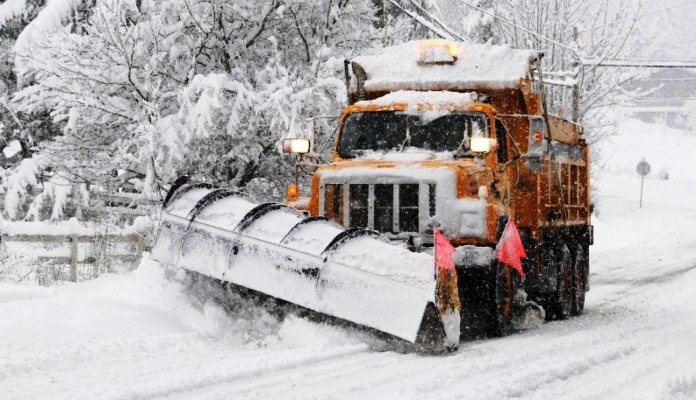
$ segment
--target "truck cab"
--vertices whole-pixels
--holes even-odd
[[[458,250],[453,256],[459,278],[463,312],[469,312],[468,320],[485,319],[495,334],[504,334],[509,328],[515,294],[519,289],[544,306],[547,316],[562,319],[582,312],[585,293],[589,288],[589,246],[592,242],[589,184],[589,154],[580,125],[546,113],[540,55],[534,51],[439,40],[412,41],[346,62],[347,105],[341,115],[331,162],[318,168],[313,175],[307,209],[311,215],[328,218],[347,228],[367,228],[381,232],[392,241],[401,241],[414,250],[424,251],[433,245],[433,227],[438,227]],[[497,260],[496,252],[503,230],[512,219],[527,256],[522,261],[523,273],[515,273]],[[480,305],[468,308],[466,302]],[[487,306],[480,306],[485,297]]]
[[[314,174],[310,213],[327,217],[346,227],[364,227],[380,231],[393,240],[404,240],[417,247],[432,245],[432,225],[437,224],[455,245],[487,242],[490,231],[494,233],[497,215],[505,213],[502,202],[488,200],[492,176],[486,162],[497,162],[496,157],[486,157],[497,148],[493,105],[477,102],[477,93],[398,91],[373,100],[357,102],[344,110],[331,163],[318,169]]]

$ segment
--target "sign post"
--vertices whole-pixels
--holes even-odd
[[[638,163],[636,170],[641,177],[641,184],[640,199],[639,208],[642,208],[643,186],[644,177],[650,173],[650,165],[646,162],[644,158]]]

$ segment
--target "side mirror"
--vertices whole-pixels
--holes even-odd
[[[319,166],[318,164],[306,163],[300,163],[300,167],[305,171],[309,173],[313,173],[317,170]]]
[[[529,131],[528,148],[527,153],[522,155],[525,160],[525,168],[532,173],[537,173],[543,166],[542,156],[543,156],[547,149],[548,144],[545,138],[547,134],[545,122],[541,117],[534,117],[529,119]]]

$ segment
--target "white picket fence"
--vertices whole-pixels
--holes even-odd
[[[84,234],[60,232],[56,234],[45,233],[37,234],[1,234],[0,242],[0,274],[13,275],[14,280],[20,280],[33,273],[39,282],[49,284],[54,281],[63,280],[76,281],[94,278],[105,272],[123,272],[137,268],[142,257],[144,244],[143,235],[133,233],[127,234]]]

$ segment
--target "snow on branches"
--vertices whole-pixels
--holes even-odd
[[[145,196],[155,198],[180,174],[186,173],[234,187],[263,186],[263,193],[275,193],[292,178],[292,162],[278,151],[278,140],[305,128],[307,117],[337,115],[347,98],[343,78],[343,61],[375,48],[408,40],[414,35],[429,34],[415,28],[410,18],[394,11],[381,14],[383,25],[377,24],[374,0],[315,2],[300,0],[167,0],[159,2],[134,2],[130,0],[54,0],[42,9],[14,46],[19,89],[12,94],[9,106],[22,115],[48,115],[63,133],[55,139],[35,143],[34,149],[44,155],[53,172],[72,183],[89,183],[91,187],[108,186],[116,169],[132,172]],[[336,120],[323,119],[316,123],[316,143],[329,144]],[[42,197],[60,203],[59,182]],[[13,189],[15,204],[22,201],[20,189]],[[426,9],[437,9],[436,1],[426,1]],[[39,30],[51,34],[37,36]]]
[[[3,28],[8,21],[10,21],[24,13],[26,9],[26,0],[6,0],[4,3],[0,4],[0,28]]]
[[[7,174],[5,185],[5,194],[4,215],[11,220],[14,220],[21,216],[21,208],[24,203],[30,196],[30,191],[32,187],[38,187],[38,177],[44,166],[45,158],[41,156],[37,156],[32,158],[23,160],[14,170]]]

